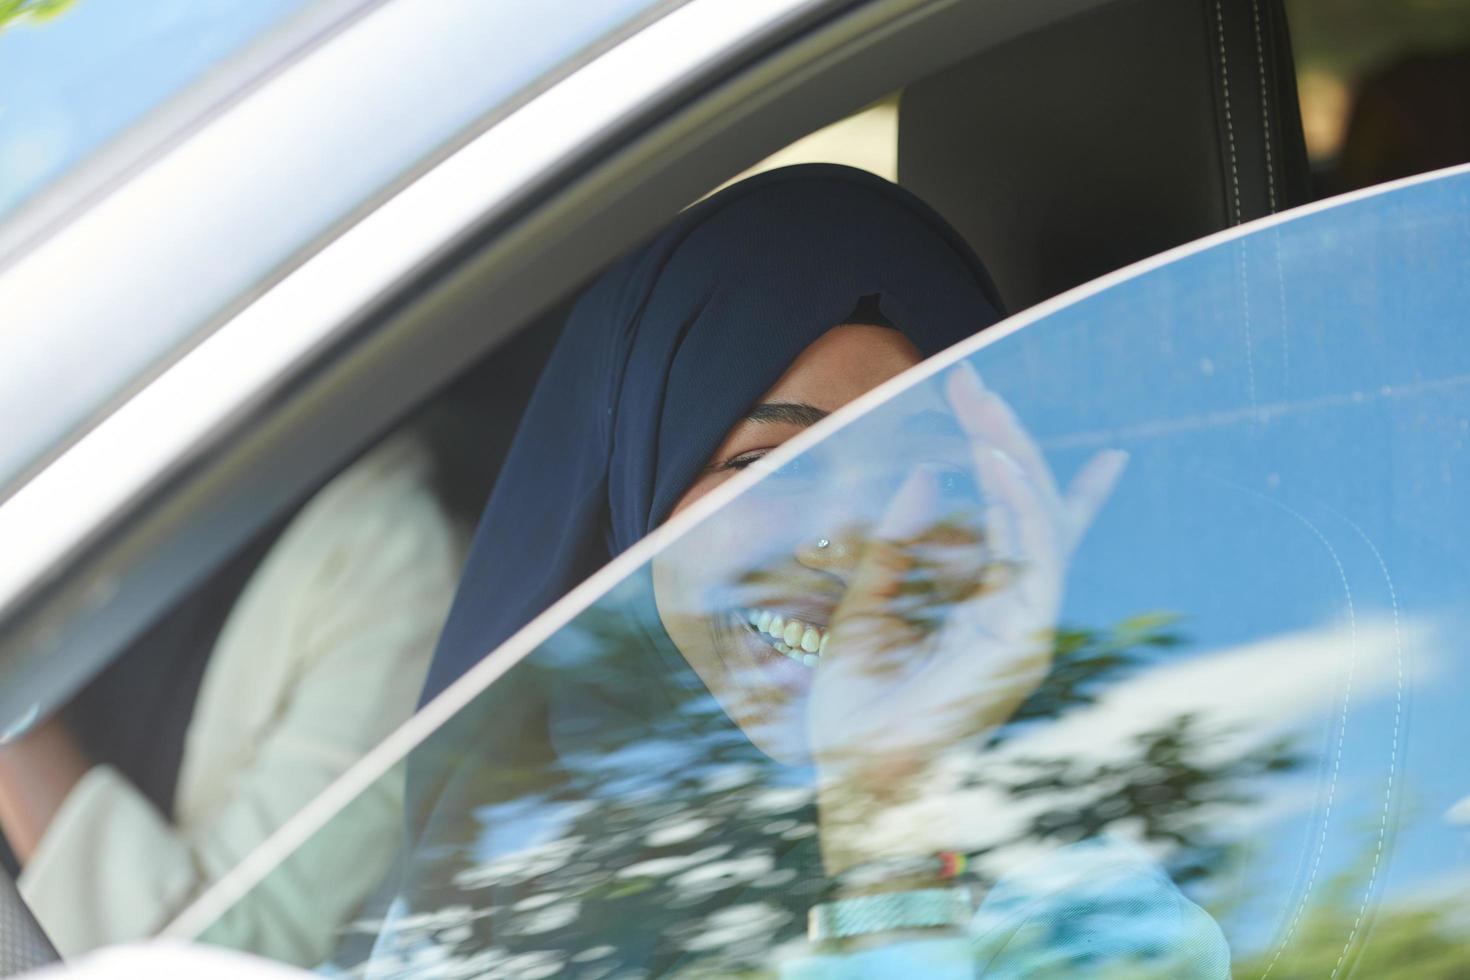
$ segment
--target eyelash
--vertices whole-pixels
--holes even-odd
[[[742,470],[758,461],[767,454],[768,450],[762,450],[747,453],[734,457],[722,463],[717,467],[717,471]]]

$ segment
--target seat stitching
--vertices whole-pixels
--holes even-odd
[[[1239,177],[1231,111],[1223,16],[1220,0],[1215,0],[1215,8],[1219,55],[1227,138],[1230,160],[1234,207],[1234,224],[1241,224],[1242,214]]]
[[[1263,45],[1259,0],[1252,0],[1255,39],[1261,95],[1261,106],[1265,159],[1268,187],[1269,208],[1273,214],[1278,210],[1277,205],[1271,145],[1271,127],[1269,111],[1269,95]]]

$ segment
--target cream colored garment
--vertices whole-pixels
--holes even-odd
[[[154,934],[204,888],[240,862],[253,848],[411,714],[458,577],[462,545],[432,490],[429,456],[418,442],[398,436],[362,459],[315,495],[272,547],[231,611],[207,665],[186,739],[171,825],[120,773],[105,764],[93,767],[68,796],[20,877],[20,890],[64,956]],[[299,964],[319,964],[331,950],[336,930],[378,883],[402,836],[401,779],[383,779],[207,931],[204,940]]]

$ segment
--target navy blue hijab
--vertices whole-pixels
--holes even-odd
[[[963,239],[934,211],[907,191],[872,174],[834,165],[801,165],[768,172],[740,182],[686,210],[653,240],[606,271],[578,301],[536,389],[475,536],[460,587],[430,669],[423,699],[434,696],[563,595],[661,523],[732,427],[808,345],[832,327],[852,320],[861,300],[874,296],[882,320],[903,332],[926,358],[1000,319],[1002,307],[987,272]]]

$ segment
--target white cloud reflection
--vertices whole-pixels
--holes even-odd
[[[1197,761],[1207,764],[1242,755],[1289,734],[1297,736],[1299,750],[1326,759],[1331,773],[1346,705],[1349,753],[1362,750],[1363,725],[1383,736],[1382,760],[1389,758],[1394,711],[1365,716],[1364,708],[1391,702],[1400,688],[1421,680],[1432,667],[1428,624],[1373,619],[1351,628],[1333,627],[1283,634],[1240,646],[1204,652],[1148,668],[1099,692],[1096,703],[1026,728],[991,750],[957,755],[908,806],[888,812],[872,832],[899,842],[917,825],[946,827],[949,837],[976,851],[1019,837],[1037,814],[1067,803],[1062,791],[1019,799],[995,786],[956,788],[967,774],[1020,780],[1027,772],[1023,759],[1069,760],[1088,767],[1122,762],[1137,755],[1139,735],[1161,729],[1182,715],[1191,715],[1208,735]],[[1242,807],[1211,809],[1216,830],[1234,837],[1310,808],[1318,796],[1300,777],[1315,778],[1315,766],[1309,766],[1292,786],[1283,782],[1269,798]],[[1048,851],[1052,845],[1035,842],[1007,846],[986,858],[987,869],[997,874]],[[1127,836],[1126,820],[1109,830]]]
[[[1093,706],[1075,710],[1014,740],[1001,754],[1102,759],[1116,757],[1132,737],[1188,712],[1216,726],[1237,730],[1239,739],[1260,741],[1299,729],[1306,723],[1327,718],[1350,699],[1353,708],[1361,701],[1393,694],[1403,670],[1403,683],[1410,683],[1408,661],[1424,667],[1428,657],[1407,655],[1409,650],[1422,648],[1429,631],[1421,626],[1396,627],[1391,620],[1373,620],[1350,628],[1329,628],[1285,634],[1238,647],[1200,654],[1149,670],[1107,689]],[[1217,751],[1226,752],[1240,747],[1224,738],[1217,743]]]

